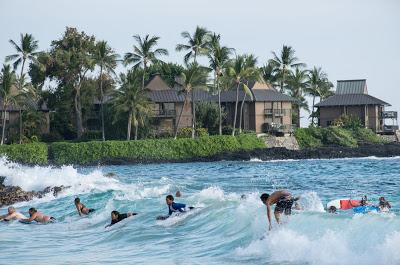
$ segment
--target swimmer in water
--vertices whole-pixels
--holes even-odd
[[[384,197],[380,197],[379,200],[379,204],[378,206],[381,212],[389,212],[391,208],[391,205]]]
[[[28,212],[30,216],[29,218],[20,220],[20,221],[25,222],[30,222],[35,221],[39,223],[45,224],[47,223],[54,222],[56,219],[53,217],[45,215],[43,213],[36,211],[38,210],[34,208],[30,208]]]
[[[82,214],[87,215],[90,213],[96,211],[93,209],[87,208],[84,204],[80,202],[80,198],[75,198],[74,202],[79,215],[82,216]]]
[[[111,226],[131,216],[137,215],[137,213],[130,213],[132,212],[124,213],[119,213],[119,212],[115,210],[111,212],[111,222],[110,224],[106,226],[106,228]]]
[[[0,221],[5,221],[18,220],[24,219],[28,218],[21,213],[17,211],[16,210],[14,207],[10,206],[9,208],[8,206],[8,213],[4,215],[0,216]]]
[[[272,228],[271,217],[271,206],[275,204],[276,204],[274,212],[274,215],[277,223],[280,224],[280,217],[283,212],[286,215],[291,215],[291,209],[295,201],[299,200],[299,197],[293,197],[288,191],[284,190],[279,190],[281,191],[276,191],[274,192],[270,195],[265,193],[261,195],[260,199],[267,208],[267,216],[269,224],[269,230],[273,229]]]

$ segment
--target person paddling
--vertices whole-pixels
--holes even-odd
[[[28,218],[21,213],[17,211],[16,210],[14,207],[10,206],[9,208],[8,206],[8,213],[4,215],[0,216],[0,221],[5,221],[18,220],[24,219]]]
[[[106,228],[111,226],[131,216],[137,215],[137,213],[127,212],[129,213],[119,213],[119,212],[115,210],[111,212],[111,222],[110,224],[106,226]]]
[[[22,222],[29,222],[36,221],[36,222],[44,224],[56,221],[57,220],[53,217],[45,215],[34,208],[30,208],[28,212],[30,216],[29,218],[19,220]]]
[[[82,214],[87,215],[90,213],[95,211],[94,209],[88,208],[82,203],[80,202],[80,198],[75,198],[74,202],[79,215],[82,216]]]
[[[265,193],[260,196],[261,201],[266,205],[267,209],[267,216],[269,224],[269,230],[273,229],[272,228],[271,217],[271,206],[275,204],[276,204],[274,212],[274,215],[277,223],[280,224],[280,217],[283,212],[286,215],[290,215],[292,206],[295,201],[299,200],[299,197],[293,197],[288,191],[284,190],[279,190],[281,191],[276,191],[274,192],[270,195],[266,193]]]

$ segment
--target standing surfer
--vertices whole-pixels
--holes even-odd
[[[267,214],[269,225],[269,230],[273,229],[272,228],[271,217],[271,206],[275,204],[276,204],[274,212],[274,215],[277,223],[280,224],[280,217],[283,212],[286,216],[291,214],[291,210],[293,203],[299,199],[299,197],[293,197],[288,191],[284,190],[279,190],[281,191],[276,191],[274,192],[270,195],[266,193],[262,194],[260,197],[261,201],[266,205],[267,209]]]

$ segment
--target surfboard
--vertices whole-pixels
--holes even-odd
[[[27,221],[19,220],[20,223],[25,224],[29,224],[27,225],[32,224],[38,224],[38,222],[34,221],[29,221],[31,222]]]
[[[328,209],[333,206],[334,207],[339,210],[346,210],[351,209],[354,207],[360,206],[360,200],[355,200],[348,198],[343,198],[339,199],[333,200],[327,203],[327,209]]]
[[[379,212],[379,208],[375,206],[369,205],[365,205],[367,206],[359,206],[352,208],[353,212],[356,213],[362,213],[375,212]]]

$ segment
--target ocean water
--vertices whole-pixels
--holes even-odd
[[[29,207],[35,207],[40,211],[58,218],[57,223],[45,225],[26,225],[16,222],[0,224],[0,264],[278,264],[400,264],[400,158],[379,158],[263,162],[256,159],[246,162],[224,162],[88,167],[65,166],[60,168],[42,167],[29,167],[7,162],[3,157],[0,161],[0,175],[6,176],[6,184],[20,186],[26,190],[40,190],[48,186],[63,185],[71,187],[56,198],[50,196],[14,205],[25,214]],[[302,210],[296,211],[280,225],[273,223],[273,231],[267,231],[266,209],[259,200],[260,193],[271,192],[278,189],[287,189],[295,195],[300,195]],[[379,196],[385,196],[392,204],[392,211],[388,213],[353,214],[349,211],[331,215],[324,210],[324,205],[332,199],[349,197],[357,199],[366,194],[372,202],[376,203]],[[185,215],[173,217],[165,221],[156,221],[155,216],[168,214],[164,196],[175,193],[178,189],[182,192],[182,197],[175,200],[197,208]],[[124,212],[130,211],[139,212],[138,216],[123,221],[108,229],[103,228],[110,222],[110,212],[115,209]],[[97,209],[89,217],[79,217],[72,202],[77,195],[86,206]],[[0,215],[5,213],[6,207],[0,209]],[[115,173],[113,177],[107,177],[106,173]]]

